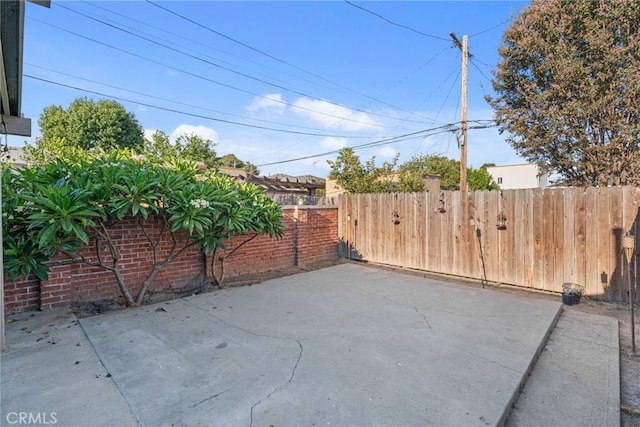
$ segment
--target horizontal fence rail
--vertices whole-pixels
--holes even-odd
[[[623,236],[630,232],[639,246],[638,232],[640,220],[640,188],[630,187],[606,188],[565,188],[464,192],[447,192],[341,195],[339,201],[339,234],[341,256],[383,264],[547,291],[561,292],[563,283],[574,283],[584,287],[585,295],[611,301],[629,301],[629,279],[633,288],[637,289],[638,249],[634,251],[628,264],[622,245]],[[639,300],[636,290],[635,301]]]

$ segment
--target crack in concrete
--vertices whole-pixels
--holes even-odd
[[[230,390],[232,389],[230,388],[227,389],[214,395],[204,399],[194,404],[188,407],[192,409],[199,405],[215,398],[216,398]]]
[[[498,361],[492,359],[484,356],[475,352],[468,352],[471,354],[484,360],[501,367],[508,370],[519,374],[523,373],[521,370],[508,366],[498,362]]]
[[[275,339],[288,340],[296,342],[299,348],[299,353],[288,380],[274,388],[272,391],[252,405],[250,409],[250,427],[253,425],[253,416],[254,408],[256,407],[269,398],[283,387],[292,382],[296,371],[302,357],[303,352],[303,348],[301,340],[291,337],[282,337],[256,333],[228,322],[220,317],[213,314],[207,310],[197,306],[193,305],[193,307],[202,311],[224,324],[230,327],[237,329],[254,336],[259,337]],[[223,393],[230,390],[230,388],[222,392],[194,405],[195,406],[206,401],[217,397]]]
[[[303,348],[302,343],[298,340],[294,338],[287,338],[294,341],[298,344],[300,350],[298,356],[296,363],[292,370],[290,378],[284,383],[277,386],[274,390],[269,393],[263,398],[259,400],[251,406],[250,411],[250,427],[252,427],[254,419],[253,418],[254,409],[264,401],[268,399],[277,392],[283,387],[291,383],[295,375],[295,373],[302,357],[303,352]]]
[[[426,324],[429,329],[432,329],[430,324],[425,314],[420,311],[417,307],[414,307],[415,311],[422,316]]]
[[[426,324],[428,328],[428,329],[432,330],[432,328],[425,314],[418,309],[418,307],[411,305],[402,303],[391,298],[385,295],[377,294],[378,293],[366,292],[372,295],[377,296],[385,299],[393,303],[404,307],[413,308],[422,317]]]
[[[436,312],[444,312],[452,314],[457,316],[471,318],[509,318],[513,317],[524,318],[536,318],[545,317],[544,315],[536,314],[531,314],[531,315],[519,313],[491,314],[465,313],[460,312],[453,310],[440,307],[429,308],[429,310]],[[403,303],[385,295],[380,294],[373,292],[367,291],[363,291],[370,295],[377,296],[385,299],[398,305],[406,307],[415,307],[410,304]]]
[[[125,402],[130,413],[139,427],[143,425],[137,413],[132,406],[129,400],[125,395],[120,385],[112,375],[109,375],[109,379],[114,385],[117,391]],[[94,344],[81,321],[74,316],[76,323],[80,328],[84,336],[90,345],[92,350],[99,362],[105,369],[108,373],[109,370],[106,364],[101,355]]]

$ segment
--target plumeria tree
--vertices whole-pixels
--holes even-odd
[[[167,165],[136,161],[118,152],[95,158],[72,161],[57,160],[43,166],[13,171],[5,170],[2,175],[3,231],[5,237],[4,269],[13,279],[33,273],[41,279],[48,278],[50,261],[58,252],[77,261],[112,272],[127,305],[141,305],[149,287],[158,273],[190,247],[197,246],[206,253],[215,253],[224,247],[224,241],[233,241],[236,248],[261,234],[279,238],[283,235],[280,208],[257,187],[248,183],[239,183],[227,176],[200,169],[192,162],[175,161]],[[121,264],[125,258],[114,241],[113,225],[132,217],[144,236],[152,256],[151,266],[142,284],[125,283]],[[161,224],[160,230],[148,226],[151,215],[157,217]],[[95,256],[89,257],[77,248],[92,245]],[[160,250],[160,242],[171,241],[169,251]],[[138,289],[135,296],[131,291],[134,286]]]

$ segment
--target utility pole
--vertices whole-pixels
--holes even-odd
[[[461,132],[459,144],[460,148],[460,191],[467,191],[467,97],[468,75],[468,60],[469,56],[468,49],[468,36],[464,35],[461,42],[454,33],[449,33],[456,45],[462,51],[462,70],[461,105]]]

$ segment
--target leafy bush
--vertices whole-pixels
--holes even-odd
[[[2,200],[5,272],[13,279],[33,273],[41,279],[47,279],[49,271],[48,264],[56,253],[61,253],[75,260],[111,271],[128,305],[140,305],[148,288],[157,273],[187,249],[195,245],[208,254],[224,247],[223,240],[246,236],[243,244],[258,235],[280,238],[283,234],[280,207],[253,184],[236,182],[228,176],[201,170],[192,162],[175,161],[165,166],[135,160],[120,153],[115,152],[101,157],[74,160],[56,160],[40,167],[12,170],[3,166]],[[120,265],[123,256],[114,243],[111,226],[127,218],[133,218],[146,238],[152,257],[152,266],[134,299],[129,290],[131,285],[124,282]],[[157,216],[163,226],[158,234],[152,235],[147,220],[151,215]],[[85,257],[77,249],[90,244],[95,245],[96,261]],[[170,253],[161,255],[157,245],[166,238],[172,242]]]

